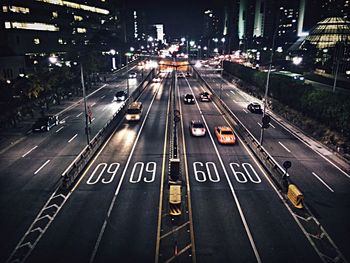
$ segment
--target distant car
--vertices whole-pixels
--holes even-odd
[[[129,74],[129,78],[136,78],[137,77],[137,73],[136,72],[132,72],[130,73]]]
[[[251,102],[253,103],[248,104],[247,109],[253,113],[257,113],[261,114],[262,113],[262,109],[260,104],[256,102]]]
[[[210,94],[207,92],[204,92],[200,93],[200,101],[205,102],[209,102],[210,100]]]
[[[153,80],[153,82],[157,83],[161,82],[161,78],[159,77],[155,77]]]
[[[231,128],[227,126],[217,126],[219,127],[215,127],[215,134],[220,144],[235,144],[236,140],[236,138],[233,132],[232,128]]]
[[[188,71],[186,74],[186,77],[192,77],[192,76]]]
[[[184,99],[184,103],[187,104],[194,104],[195,102],[194,96],[191,94],[185,94]]]
[[[206,132],[206,130],[205,125],[201,122],[203,121],[197,120],[192,120],[190,124],[190,131],[192,136],[205,136]]]
[[[59,124],[58,116],[49,115],[51,116],[47,116],[39,118],[34,124],[32,128],[32,131],[34,132],[47,131],[48,131],[54,126]]]
[[[127,99],[127,95],[128,95],[126,91],[124,90],[120,91],[119,91],[115,94],[114,99],[116,101],[125,101]]]

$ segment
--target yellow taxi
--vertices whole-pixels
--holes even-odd
[[[233,132],[232,128],[231,128],[227,126],[217,126],[219,127],[215,127],[215,134],[220,144],[235,144],[236,140],[236,138]]]

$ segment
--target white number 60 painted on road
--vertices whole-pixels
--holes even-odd
[[[249,178],[251,182],[256,184],[261,183],[261,180],[259,176],[251,164],[247,163],[242,163],[243,170],[245,171],[245,175],[243,172],[236,171],[234,168],[235,165],[238,168],[241,166],[237,163],[230,163],[230,167],[236,179],[239,183],[247,183]],[[251,174],[248,169],[249,168],[254,176],[254,178]],[[247,177],[248,175],[248,179]]]
[[[194,172],[196,180],[199,182],[205,182],[207,179],[206,173],[207,175],[208,173],[208,178],[211,182],[218,182],[220,181],[220,177],[217,169],[215,163],[211,162],[206,162],[205,165],[206,168],[206,172],[197,170],[197,165],[201,167],[203,167],[204,166],[202,162],[194,162],[193,165]],[[210,167],[214,170],[214,174],[215,176],[212,175]]]

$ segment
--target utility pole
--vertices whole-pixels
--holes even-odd
[[[87,105],[86,94],[84,81],[83,72],[83,67],[81,62],[80,61],[81,77],[81,81],[83,92],[84,107],[85,115],[85,130],[87,142],[87,145],[91,144],[90,143],[90,139],[89,122],[89,118],[87,109]]]

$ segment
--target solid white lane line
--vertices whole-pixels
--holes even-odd
[[[221,166],[232,195],[237,208],[248,238],[256,259],[258,263],[261,263],[262,261],[261,259],[250,230],[242,208],[235,190],[231,182],[223,161],[217,147],[215,143],[209,127],[196,99],[195,97],[195,99],[196,105],[201,115],[203,122],[206,127],[213,146]],[[186,80],[186,81],[192,93],[194,93],[193,92],[192,88],[187,79]],[[217,108],[215,104],[213,102],[213,105]]]
[[[77,115],[76,116],[77,118],[81,116],[83,113],[82,111],[81,113],[80,113]]]
[[[334,192],[334,190],[321,179],[316,173],[312,172],[313,175],[325,186],[332,192]]]
[[[68,142],[69,143],[74,140],[77,136],[79,134],[75,134]]]
[[[92,118],[91,121],[92,122],[96,119],[94,118]]]
[[[249,112],[247,110],[243,108],[243,110],[246,114],[247,113]]]
[[[47,160],[41,167],[34,172],[34,174],[36,174],[50,162],[50,160]]]
[[[95,102],[91,104],[90,107],[92,107],[97,103]]]
[[[98,237],[91,255],[89,262],[92,263],[94,260],[101,241],[111,214],[113,208],[115,203],[125,176],[133,155],[140,136],[147,119],[148,119],[149,113],[153,105],[155,99],[158,92],[159,88],[158,89],[155,94],[154,94],[144,119],[141,125],[140,129],[134,142],[133,146],[129,155],[123,171],[111,202],[105,219],[101,229],[99,233]]]
[[[261,128],[262,126],[258,121],[257,123]]]
[[[276,128],[275,127],[271,122],[270,125],[272,128]]]
[[[100,97],[102,99],[107,95],[102,95],[104,96]]]
[[[64,128],[63,126],[61,127],[57,130],[56,129],[56,133],[57,133]]]
[[[278,142],[284,149],[290,153],[292,152],[284,145],[280,142]]]
[[[31,152],[39,146],[35,146],[23,155],[21,156],[24,157],[30,153]]]

